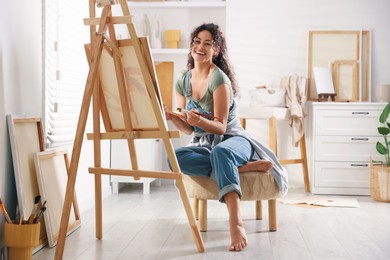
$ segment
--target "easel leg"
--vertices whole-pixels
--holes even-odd
[[[269,144],[270,148],[275,154],[277,157],[277,121],[275,117],[271,117],[270,119],[269,117]]]
[[[193,201],[193,209],[194,215],[197,221],[199,218],[199,199],[194,198]]]
[[[303,135],[300,141],[300,148],[301,154],[302,166],[304,181],[305,190],[306,192],[310,192],[310,187],[308,170],[307,161],[306,146],[305,139],[305,135]]]
[[[101,141],[99,133],[100,131],[100,109],[99,105],[100,95],[100,91],[98,82],[95,82],[93,93],[93,120],[94,138],[93,142],[94,148],[94,167],[101,167]],[[96,238],[101,239],[103,235],[102,232],[102,192],[101,175],[96,175],[95,173],[94,177],[95,183],[95,217],[96,225],[95,223],[96,233]]]
[[[96,237],[97,239],[101,239],[103,235],[102,234],[102,198],[101,179],[101,175],[95,174],[94,179],[95,177],[95,211],[96,231]]]
[[[105,6],[102,12],[101,22],[99,26],[99,32],[96,36],[93,47],[93,58],[88,75],[78,122],[76,134],[73,147],[70,167],[65,196],[65,199],[62,212],[60,227],[55,255],[55,260],[59,260],[62,259],[65,245],[66,234],[69,221],[73,197],[75,190],[75,185],[76,179],[82,144],[83,142],[85,129],[89,111],[90,103],[99,63],[104,39],[102,34],[106,29],[108,17],[111,12],[111,6]]]
[[[197,225],[196,226],[196,221],[187,195],[183,181],[181,176],[178,178],[176,178],[176,184],[180,194],[189,222],[192,233],[193,233],[194,239],[198,249],[198,252],[204,252],[204,244]]]

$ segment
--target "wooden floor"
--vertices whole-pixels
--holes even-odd
[[[352,197],[358,199],[361,208],[308,208],[277,203],[278,232],[268,232],[268,209],[264,206],[264,220],[254,220],[254,202],[242,202],[242,211],[250,245],[243,252],[228,252],[227,247],[230,242],[226,206],[216,201],[210,201],[208,211],[208,232],[202,233],[206,251],[198,254],[178,193],[171,182],[163,182],[161,186],[151,186],[151,195],[143,195],[141,185],[129,185],[122,189],[118,195],[112,195],[103,201],[103,215],[104,231],[102,240],[96,240],[95,235],[94,208],[81,214],[82,226],[67,238],[65,248],[64,259],[90,260],[97,259],[107,260],[122,259],[265,259],[292,259],[296,260],[313,259],[356,259],[369,260],[390,259],[390,203],[373,202],[370,197]],[[56,249],[45,247],[32,256],[34,260],[52,260]],[[303,190],[290,191],[288,197],[303,194]]]

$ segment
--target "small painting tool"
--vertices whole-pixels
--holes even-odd
[[[42,217],[44,212],[45,212],[47,208],[46,206],[42,206],[39,213],[36,218],[35,218],[33,223],[38,223]]]
[[[30,217],[28,219],[28,223],[31,224],[33,223],[35,216],[36,211],[41,198],[40,194],[39,196],[38,194],[35,198],[34,203],[33,209],[32,209]]]
[[[4,216],[7,222],[7,223],[12,224],[12,222],[9,216],[3,203],[1,199],[0,200],[0,206]]]
[[[46,209],[46,205],[47,201],[46,199],[35,216],[33,223],[37,223],[41,217],[41,216]]]
[[[20,212],[18,204],[16,207],[15,222],[17,225],[19,223],[20,217]]]
[[[192,111],[196,114],[200,116],[201,116],[211,119],[219,119],[219,118],[212,115],[201,113],[194,111]],[[190,111],[185,109],[179,108],[176,109],[177,112],[181,112],[186,113]]]

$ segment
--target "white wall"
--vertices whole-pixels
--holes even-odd
[[[0,116],[1,120],[0,127],[0,167],[0,195],[8,210],[11,216],[14,216],[16,201],[16,192],[13,173],[12,160],[9,142],[6,120],[6,114],[15,113],[32,113],[41,114],[42,110],[42,71],[40,66],[42,53],[41,40],[41,5],[30,1],[22,0],[15,1],[4,1],[0,10]],[[4,218],[0,217],[0,237],[3,238],[3,224]],[[1,260],[3,250],[0,250],[0,258]],[[4,243],[0,243],[1,248]]]
[[[6,114],[34,114],[43,115],[42,56],[42,8],[41,1],[17,0],[13,1],[3,1],[0,10],[0,121],[0,174],[0,196],[13,218],[17,202],[15,184],[6,118]],[[87,172],[87,166],[91,166],[93,161],[91,145],[89,141],[83,147],[76,187],[80,210],[83,211],[94,204],[93,179]],[[0,216],[0,259],[4,258],[2,249],[3,243],[3,224],[4,218]],[[103,146],[103,164],[108,165],[109,146],[107,142]],[[109,193],[110,189],[107,177],[103,179],[105,196]],[[68,149],[71,154],[71,145]]]
[[[390,83],[390,73],[388,73],[390,66],[390,32],[389,28],[390,20],[390,0],[330,0],[326,1],[314,0],[248,0],[244,1],[236,0],[227,0],[227,37],[230,56],[241,88],[242,98],[241,102],[248,102],[248,95],[247,90],[257,85],[270,84],[273,79],[278,78],[296,73],[302,76],[307,76],[307,36],[309,30],[324,29],[337,29],[372,30],[372,96],[375,101],[374,89],[376,85]],[[279,122],[280,129],[278,134],[285,138],[279,140],[279,151],[282,157],[299,157],[299,150],[291,146],[291,131],[285,122]],[[248,130],[268,144],[268,134],[265,121],[257,121],[251,120],[248,124]],[[303,187],[303,182],[300,166],[290,167],[290,187]]]
[[[384,72],[390,67],[389,50],[390,32],[388,25],[390,21],[390,17],[387,12],[390,8],[390,2],[386,0],[345,0],[341,1],[335,0],[324,1],[292,0],[288,1],[280,0],[269,1],[263,0],[247,0],[244,6],[240,0],[227,0],[227,32],[230,55],[236,70],[242,88],[249,88],[260,83],[268,83],[272,78],[284,76],[294,73],[302,75],[307,75],[307,36],[309,30],[322,29],[361,29],[372,30],[372,86],[386,83],[390,83],[390,74]]]

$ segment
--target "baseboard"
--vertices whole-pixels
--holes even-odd
[[[94,192],[92,195],[85,199],[80,201],[78,201],[79,209],[81,214],[87,210],[95,206],[95,197]],[[107,186],[102,189],[102,199],[112,195],[111,186]]]

